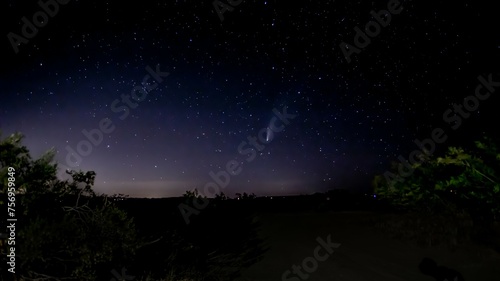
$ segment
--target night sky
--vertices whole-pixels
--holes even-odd
[[[96,1],[60,0],[57,11],[52,4],[46,21],[38,14],[38,32],[25,28],[29,38],[23,39],[23,17],[33,24],[33,15],[42,10],[37,1],[3,0],[1,9],[3,42],[0,75],[0,128],[4,137],[16,131],[26,134],[25,143],[35,157],[52,147],[56,149],[63,177],[65,168],[96,171],[95,191],[112,194],[121,193],[142,197],[177,196],[214,180],[209,174],[225,170],[227,163],[238,164],[239,174],[230,176],[230,182],[222,191],[232,197],[237,191],[265,195],[309,194],[335,188],[367,190],[374,175],[384,172],[398,155],[406,156],[417,147],[413,140],[428,138],[435,127],[444,128],[449,140],[436,149],[476,139],[483,133],[498,134],[498,90],[454,130],[443,119],[444,112],[474,93],[480,74],[500,82],[500,38],[497,9],[492,2],[462,1],[406,1],[391,3],[400,9],[370,42],[347,60],[341,48],[343,42],[355,47],[356,26],[362,30],[374,18],[369,11],[387,10],[391,1],[222,1],[215,6],[220,9],[229,8],[220,18],[212,1]],[[82,131],[102,133],[102,141],[90,142]],[[68,150],[77,151],[78,144],[85,155],[76,163]],[[21,40],[19,46],[13,46],[11,40]],[[283,129],[273,133],[270,127]],[[132,90],[138,99],[131,98]]]

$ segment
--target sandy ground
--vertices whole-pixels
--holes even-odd
[[[259,214],[258,219],[263,224],[262,233],[271,248],[265,255],[262,260],[244,271],[239,281],[246,281],[287,280],[282,278],[282,274],[287,270],[291,270],[294,264],[301,265],[303,260],[308,257],[314,256],[313,252],[319,244],[316,240],[319,236],[326,240],[327,236],[331,234],[331,241],[342,244],[325,261],[319,262],[316,270],[310,273],[306,280],[294,274],[288,276],[288,280],[292,281],[307,280],[369,281],[432,281],[434,278],[421,274],[418,269],[418,265],[424,256],[434,259],[438,264],[460,271],[466,281],[500,281],[500,255],[495,252],[476,245],[463,245],[453,252],[443,248],[422,248],[410,242],[405,242],[391,239],[384,234],[370,226],[369,219],[373,214],[360,212],[342,213],[317,213],[311,212],[292,214]]]

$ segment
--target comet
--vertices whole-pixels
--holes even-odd
[[[273,132],[269,126],[268,125],[266,132],[266,142],[269,142],[273,139],[274,135],[273,137]]]

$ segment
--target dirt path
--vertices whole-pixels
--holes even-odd
[[[477,246],[462,246],[454,252],[445,249],[433,248],[422,248],[412,244],[390,239],[385,235],[375,230],[369,226],[370,213],[310,213],[284,214],[260,214],[259,219],[263,224],[262,235],[266,237],[271,249],[265,255],[263,260],[243,272],[243,276],[239,281],[251,281],[284,280],[297,281],[301,280],[376,281],[432,281],[434,278],[421,274],[418,270],[418,265],[423,257],[429,257],[435,260],[438,264],[458,270],[467,281],[500,281],[500,255]],[[305,258],[314,256],[314,251],[319,244],[317,238],[327,239],[327,235],[331,235],[331,241],[342,244],[324,261],[317,261],[317,267],[314,271],[314,263],[309,259],[310,274],[303,270],[303,274],[309,274],[305,280],[306,275],[299,276],[291,272],[286,278],[282,280],[282,274],[288,270],[292,271],[292,264],[301,265]],[[324,255],[325,250],[319,252]]]

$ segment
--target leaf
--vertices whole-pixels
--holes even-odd
[[[499,193],[500,191],[500,185],[498,184],[494,186],[493,189],[494,193]]]

